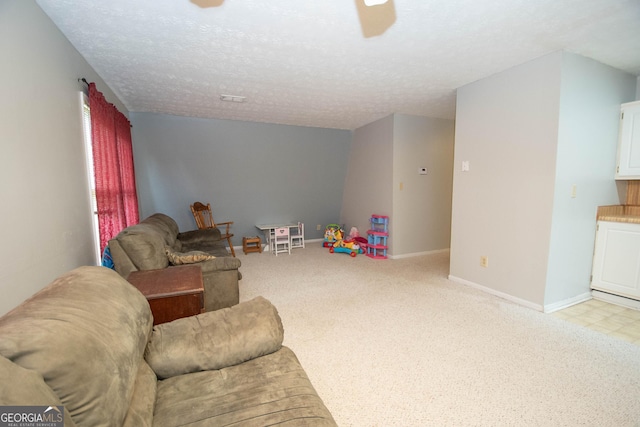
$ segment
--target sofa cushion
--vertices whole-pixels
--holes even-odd
[[[230,255],[226,246],[227,240],[221,240],[220,229],[214,228],[212,229],[192,230],[187,232],[179,233],[178,240],[180,242],[183,252],[197,250],[219,257],[227,257]]]
[[[162,236],[165,241],[165,244],[169,246],[174,246],[179,232],[179,228],[176,222],[170,216],[160,213],[156,213],[142,220],[140,223],[150,225],[156,228],[157,232]]]
[[[145,361],[141,360],[140,362],[131,403],[122,427],[151,427],[153,423],[153,416],[155,404],[157,379],[156,375]]]
[[[166,378],[187,373],[220,368],[240,363],[278,350],[282,346],[284,332],[281,320],[274,306],[262,296],[229,308],[204,313],[155,326],[145,353],[145,358],[159,378]]]
[[[175,250],[171,247],[167,246],[165,249],[170,265],[177,265],[192,264],[213,259],[217,258],[216,257],[205,252],[199,251],[180,252]]]
[[[62,276],[0,319],[0,354],[24,368],[38,372],[64,405],[77,426],[121,425],[129,408],[140,363],[152,326],[152,318],[148,303],[143,295],[114,271],[103,267],[81,267]]]
[[[1,356],[0,357],[0,375],[3,385],[10,385],[0,387],[0,406],[58,406],[63,405],[38,372],[26,369]],[[71,418],[68,410],[64,407],[64,426],[69,427],[75,427],[75,424]]]
[[[221,258],[225,257],[229,257],[233,258],[228,251],[226,245],[222,242],[214,242],[216,243],[204,244],[193,247],[183,245],[182,251],[193,250],[197,250]]]
[[[222,239],[220,230],[217,228],[211,228],[207,229],[199,229],[182,232],[178,234],[177,238],[182,241],[182,244],[188,247],[198,246],[212,242],[220,242]],[[223,244],[225,242],[221,242]]]
[[[205,426],[224,426],[237,425],[259,427],[269,425],[315,426],[337,426],[332,416],[316,392],[293,352],[285,346],[277,352],[217,371],[206,371],[183,375],[159,381],[154,419],[154,427],[173,427],[178,425]]]
[[[116,239],[138,270],[146,270],[166,268],[169,264],[165,250],[166,242],[162,235],[154,225],[141,223],[136,225],[128,227],[119,233]]]

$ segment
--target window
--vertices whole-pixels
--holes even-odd
[[[85,93],[80,92],[80,100],[82,112],[82,119],[85,153],[85,157],[88,180],[88,184],[93,233],[93,243],[96,265],[100,265],[101,261],[99,229],[95,179],[92,145],[91,130],[91,116],[89,100]]]

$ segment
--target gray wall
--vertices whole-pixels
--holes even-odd
[[[347,234],[352,227],[357,227],[362,237],[367,237],[366,232],[369,228],[369,220],[372,214],[386,215],[390,217],[390,230],[393,230],[394,224],[392,215],[393,207],[393,132],[394,120],[392,115],[354,130],[351,150],[348,156],[349,160],[346,179],[344,185],[344,195],[342,201],[342,210],[340,216],[340,224],[345,224]],[[392,231],[388,243],[392,244],[393,234]]]
[[[393,155],[393,238],[392,253],[396,256],[408,256],[450,248],[451,199],[453,180],[454,120],[413,116],[395,113],[394,118]],[[427,167],[427,175],[419,175],[418,170],[423,167]]]
[[[211,202],[215,221],[233,221],[234,245],[241,246],[242,236],[258,235],[256,224],[299,220],[305,223],[306,239],[321,238],[326,224],[338,222],[351,136],[349,131],[223,120],[193,118],[147,113],[131,113],[138,192],[142,218],[157,212],[168,214],[176,220],[182,231],[196,228],[188,205],[196,201]],[[315,230],[320,223],[321,231]]]
[[[369,219],[372,214],[388,215],[390,219],[388,246],[388,254],[394,258],[414,255],[449,248],[450,232],[454,122],[450,120],[395,114],[357,129],[354,134],[342,206],[341,223],[345,224],[347,233],[352,226],[356,226],[364,238],[369,227]],[[422,166],[427,168],[427,175],[419,175],[418,171]]]
[[[3,260],[0,287],[0,313],[6,312],[43,287],[60,274],[81,265],[95,264],[82,130],[79,94],[83,87],[76,80],[81,77],[94,81],[110,102],[114,103],[126,114],[125,110],[116,97],[43,12],[33,1],[16,1],[0,0],[0,51],[3,55],[0,70],[0,140],[2,144],[3,159],[0,171],[2,209],[3,243],[0,247],[0,256]]]
[[[634,77],[574,55],[557,52],[510,69],[458,89],[457,106],[450,274],[452,278],[541,310],[588,292],[588,276],[591,266],[595,219],[595,205],[618,202],[612,159],[615,155],[617,134],[616,107],[635,92]],[[489,268],[480,267],[480,255],[489,256]],[[461,172],[462,160],[470,161],[470,172]],[[577,184],[577,198],[570,198],[572,184]]]

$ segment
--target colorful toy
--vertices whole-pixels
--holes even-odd
[[[344,234],[342,228],[337,224],[328,224],[325,229],[324,240],[323,247],[332,247],[335,242],[342,240]]]
[[[367,256],[374,259],[387,259],[387,241],[389,234],[388,228],[389,220],[388,216],[373,214],[370,219],[371,229],[367,231],[368,236],[367,251]]]
[[[366,240],[359,236],[359,233],[356,227],[351,228],[349,237],[344,238],[344,230],[339,224],[330,224],[326,226],[325,230],[323,246],[329,248],[330,253],[348,253],[351,257],[355,257],[359,253],[364,253],[362,240],[363,241],[366,248]]]
[[[349,238],[344,239],[340,239],[336,240],[330,248],[330,253],[338,252],[339,253],[349,253],[351,257],[355,257],[359,253],[365,253],[356,239],[359,238],[359,235],[356,228],[352,227]]]
[[[355,257],[360,249],[355,250],[345,247],[331,247],[329,251],[332,253],[336,252],[341,253],[349,253],[350,257]]]
[[[368,242],[367,238],[361,237],[359,231],[356,227],[352,227],[349,234],[349,239],[353,240],[353,241],[357,242],[361,249],[360,253],[363,253],[367,251],[367,246]]]

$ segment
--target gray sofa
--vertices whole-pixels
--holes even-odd
[[[126,279],[132,271],[168,268],[171,259],[177,263],[196,263],[202,267],[204,286],[204,298],[205,312],[232,306],[239,302],[239,291],[238,282],[241,278],[239,270],[241,263],[239,259],[230,256],[218,229],[195,230],[180,233],[177,223],[170,217],[161,213],[155,213],[137,224],[126,228],[108,243],[116,271]],[[200,258],[210,258],[199,262]]]
[[[62,276],[0,319],[0,405],[40,406],[64,406],[64,427],[83,426],[226,426],[231,425],[254,426],[278,425],[313,426],[336,426],[335,421],[313,387],[293,352],[282,345],[283,329],[279,315],[271,303],[260,297],[228,308],[180,319],[152,327],[152,315],[146,300],[137,290],[114,271],[103,267],[81,267]]]

